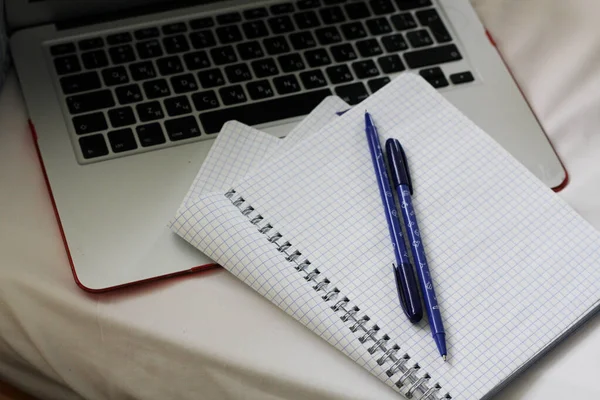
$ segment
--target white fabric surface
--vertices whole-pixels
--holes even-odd
[[[74,283],[27,123],[26,113],[13,71],[0,95],[0,377],[42,398],[63,399],[84,397],[92,399],[238,398],[249,399],[398,399],[398,395],[223,270],[217,270],[95,296],[81,291]],[[600,137],[597,132],[600,124],[600,39],[597,17],[600,13],[600,3],[593,0],[564,1],[560,0],[476,0],[476,6],[546,130],[569,173],[571,183],[559,194],[599,230],[600,224]],[[540,399],[600,398],[600,320],[597,316],[509,385],[495,399]]]

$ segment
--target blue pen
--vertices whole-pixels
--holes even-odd
[[[446,360],[447,354],[445,339],[445,334],[440,311],[424,249],[411,199],[412,191],[412,184],[405,154],[401,145],[397,139],[387,139],[386,144],[386,151],[392,177],[393,185],[397,191],[403,217],[418,275],[431,330],[434,340],[443,359]]]
[[[365,111],[366,136],[369,146],[388,225],[396,259],[397,265],[393,265],[393,269],[401,306],[406,315],[411,322],[417,322],[421,320],[423,313],[416,280],[413,269],[408,258],[408,252],[403,237],[397,210],[385,165],[377,131],[370,115]]]

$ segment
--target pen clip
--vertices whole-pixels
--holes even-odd
[[[412,181],[405,153],[400,143],[397,139],[391,138],[386,141],[386,150],[390,172],[391,172],[393,187],[397,187],[402,184],[408,186],[411,196],[413,193],[413,188]]]

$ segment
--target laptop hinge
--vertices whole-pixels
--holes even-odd
[[[108,22],[161,12],[170,11],[175,9],[188,7],[217,2],[220,0],[170,0],[136,6],[129,8],[90,16],[80,17],[58,22],[55,25],[57,30],[63,30],[72,29],[95,24]]]

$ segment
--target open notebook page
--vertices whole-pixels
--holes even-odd
[[[187,205],[202,193],[227,190],[234,183],[263,162],[275,156],[308,135],[315,132],[337,117],[336,112],[348,109],[347,103],[335,96],[330,96],[325,99],[291,131],[285,138],[281,139],[235,121],[230,122],[224,125],[181,204]]]
[[[320,131],[295,145],[286,154],[266,164],[235,186],[236,193],[230,200],[222,194],[209,194],[179,212],[171,229],[393,388],[402,374],[386,375],[389,363],[377,364],[381,353],[369,354],[372,341],[360,342],[361,331],[350,332],[350,322],[344,322],[313,287],[325,278],[350,300],[350,305],[359,307],[358,316],[368,315],[368,326],[378,325],[378,337],[389,337],[386,347],[400,346],[399,355],[406,353],[420,366],[417,376],[431,375],[428,386],[439,383],[441,394],[448,392],[455,398],[476,399],[490,394],[598,306],[600,287],[600,236],[588,223],[418,76],[404,74]],[[391,268],[394,258],[364,131],[364,109],[372,113],[383,142],[388,136],[400,139],[407,153],[415,189],[414,204],[445,324],[449,361],[441,361],[426,321],[410,325],[399,306]],[[294,246],[287,253],[297,250],[312,263],[306,272],[298,272],[275,247],[288,241]],[[256,228],[268,223],[274,226],[266,235],[281,232],[282,239],[273,244]],[[321,273],[308,283],[305,276],[316,267]],[[255,209],[247,215],[240,213],[250,205]],[[241,196],[245,201],[237,206],[231,202]],[[259,213],[263,222],[250,223]]]

